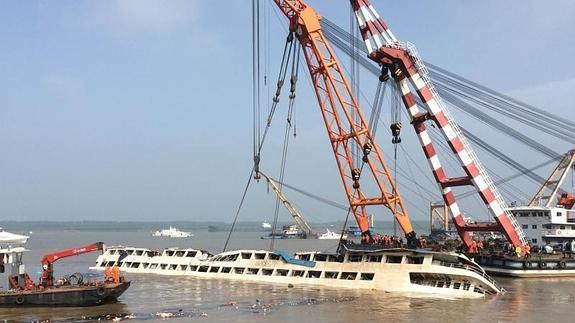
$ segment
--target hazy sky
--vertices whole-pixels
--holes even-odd
[[[251,167],[251,0],[206,1],[202,0],[0,1],[0,207],[0,220],[210,220],[231,221]],[[513,95],[573,120],[572,92],[575,85],[575,1],[499,0],[477,1],[446,0],[372,1],[398,38],[415,43],[424,59],[488,86]],[[306,77],[301,77],[297,101],[298,136],[292,143],[286,181],[344,204],[345,201],[317,104]],[[272,218],[274,200],[261,182],[250,191],[241,220],[263,220]],[[284,95],[261,165],[272,174],[277,174],[287,100]],[[276,79],[287,21],[270,9],[269,78]],[[320,13],[345,28],[349,26],[349,1],[308,0]],[[309,218],[317,221],[342,220],[342,212],[292,196]],[[404,197],[421,206],[411,212],[414,219],[425,219],[428,201],[405,191]],[[521,162],[531,167],[543,160],[525,155]],[[376,81],[362,75],[362,84],[373,89]],[[558,152],[568,150],[561,143],[549,142]],[[412,155],[422,157],[421,151],[413,150]]]

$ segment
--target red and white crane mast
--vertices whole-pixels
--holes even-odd
[[[499,231],[505,234],[508,240],[515,246],[522,246],[527,244],[525,237],[512,214],[508,211],[505,203],[457,124],[451,116],[431,82],[426,67],[412,44],[399,42],[368,0],[350,0],[359,28],[368,51],[369,58],[387,68],[391,71],[402,95],[402,100],[408,112],[435,179],[441,190],[444,201],[453,215],[456,228],[467,247],[473,242],[469,231]],[[464,220],[452,188],[467,185],[474,187],[496,221],[495,223],[484,223],[468,224]],[[430,121],[436,124],[466,175],[458,177],[449,177],[442,166],[432,140],[427,131],[425,122]],[[418,107],[412,88],[423,103],[423,111]]]

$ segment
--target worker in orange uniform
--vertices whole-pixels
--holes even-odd
[[[119,267],[116,263],[113,268],[112,270],[113,280],[115,284],[119,283],[120,277],[120,272]]]
[[[469,253],[474,254],[476,254],[478,250],[477,243],[474,239],[469,247]]]
[[[531,248],[530,244],[527,244],[524,248],[525,257],[526,259],[530,258],[530,252]]]
[[[521,246],[518,245],[515,249],[515,252],[517,256],[517,258],[521,258],[522,253],[522,249]]]
[[[477,242],[477,246],[478,252],[481,252],[482,251],[484,247],[483,242],[484,241],[480,240],[478,241]]]
[[[112,282],[114,279],[113,274],[112,267],[108,266],[106,266],[104,271],[105,277],[105,282]]]

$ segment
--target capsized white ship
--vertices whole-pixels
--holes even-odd
[[[17,245],[22,245],[26,243],[29,238],[29,236],[22,235],[10,233],[5,231],[1,228],[0,229],[0,246]]]
[[[190,232],[179,231],[177,228],[170,226],[169,229],[163,229],[159,231],[155,231],[151,236],[160,237],[183,238],[185,238],[193,236],[194,235]]]
[[[225,279],[275,284],[293,285],[322,286],[329,288],[357,288],[414,295],[440,297],[463,297],[476,298],[503,292],[480,266],[463,255],[439,253],[429,251],[398,248],[383,248],[360,245],[342,245],[339,253],[309,252],[299,252],[292,256],[282,251],[250,250],[235,250],[213,255],[205,250],[170,248],[157,253],[149,249],[118,246],[109,248],[97,258],[95,266],[90,269],[103,270],[107,266],[118,265],[122,272],[178,276],[187,276],[209,279]]]

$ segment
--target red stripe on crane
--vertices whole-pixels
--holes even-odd
[[[489,204],[495,200],[495,197],[493,193],[489,187],[486,188],[480,192],[480,196],[484,202],[484,203],[488,205]]]

